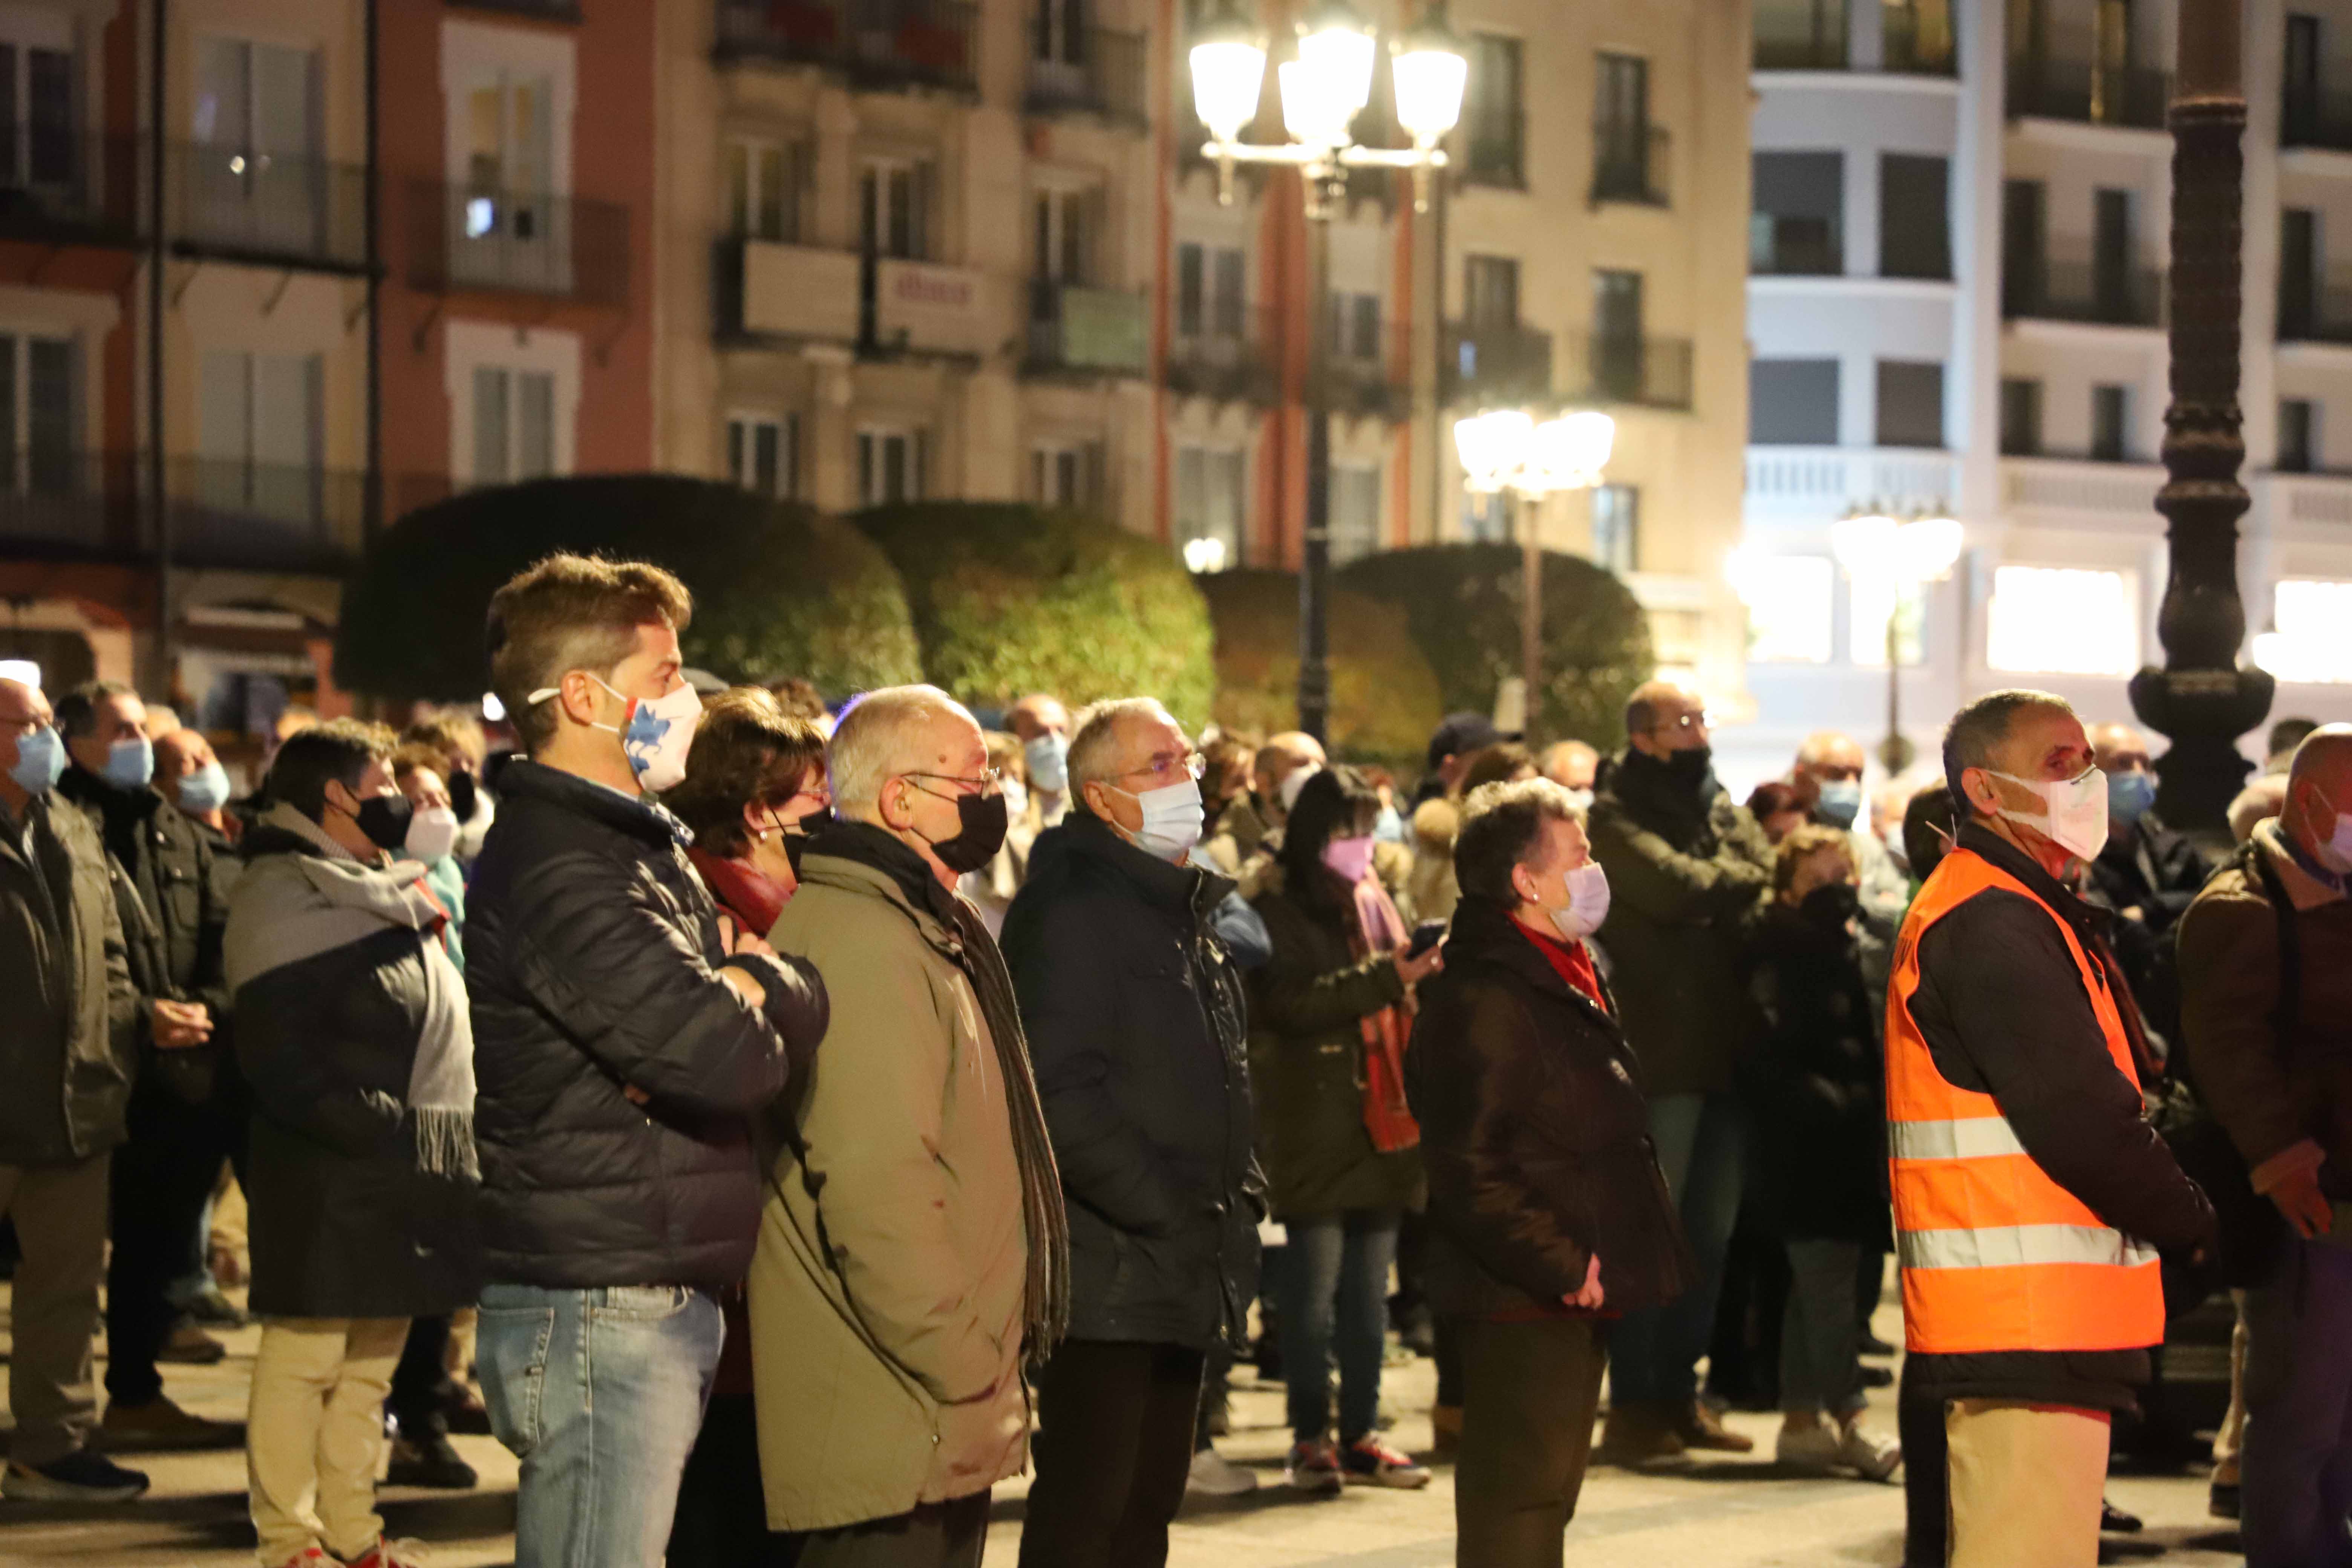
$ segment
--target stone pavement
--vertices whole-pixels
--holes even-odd
[[[1732,1424],[1758,1438],[1759,1454],[1649,1474],[1595,1468],[1569,1537],[1567,1562],[1624,1568],[1762,1568],[1766,1564],[1898,1564],[1903,1514],[1899,1486],[1786,1477],[1769,1460],[1776,1416],[1733,1415]],[[1265,1489],[1240,1500],[1188,1507],[1174,1526],[1172,1568],[1444,1568],[1452,1563],[1452,1478],[1446,1469],[1422,1493],[1351,1489],[1339,1498],[1304,1501],[1279,1488],[1282,1407],[1279,1389],[1256,1384],[1244,1367],[1234,1402],[1234,1434],[1221,1449],[1260,1471]],[[253,1563],[241,1452],[131,1457],[155,1482],[150,1497],[126,1508],[86,1511],[0,1501],[0,1568],[68,1563],[120,1568],[245,1568]],[[457,1439],[484,1480],[470,1495],[387,1489],[383,1509],[393,1534],[423,1540],[436,1568],[474,1568],[510,1563],[514,1462],[491,1438]],[[2111,1561],[2187,1568],[2241,1563],[2230,1530],[2207,1517],[2201,1477],[2115,1477],[2109,1497],[2149,1521],[2146,1535],[2116,1543]],[[207,1417],[240,1419],[257,1329],[228,1335],[232,1355],[215,1368],[167,1368],[172,1396]],[[1400,1417],[1391,1437],[1409,1449],[1425,1449],[1434,1376],[1423,1362],[1390,1369],[1385,1395]],[[1024,1481],[998,1488],[989,1562],[1010,1568],[1016,1557]],[[1878,1391],[1881,1426],[1893,1426],[1889,1391]]]

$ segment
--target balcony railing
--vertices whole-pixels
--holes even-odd
[[[1412,334],[1406,323],[1349,320],[1339,323],[1324,347],[1319,369],[1309,376],[1306,393],[1307,405],[1350,416],[1400,422],[1410,417],[1412,405]]]
[[[1521,189],[1525,184],[1525,117],[1515,105],[1472,104],[1466,109],[1462,122],[1465,138],[1464,178],[1473,184]]]
[[[454,8],[491,12],[546,21],[578,23],[583,19],[580,0],[447,0]]]
[[[1522,326],[1454,322],[1448,325],[1440,381],[1440,397],[1447,405],[1542,403],[1553,397],[1553,344],[1551,335]]]
[[[530,294],[608,306],[625,304],[629,291],[629,219],[626,206],[588,199],[419,182],[412,187],[411,203],[415,225],[408,279],[415,288],[436,293],[476,290]]]
[[[2153,328],[2163,321],[2165,274],[2154,268],[2105,266],[2088,262],[2012,262],[2003,269],[2002,303],[2004,318]]]
[[[1571,400],[1675,409],[1689,409],[1693,399],[1693,347],[1689,340],[1602,331],[1562,335],[1560,377],[1565,395]]]
[[[1933,32],[1922,32],[1917,8],[1889,6],[1885,9],[1882,39],[1882,69],[1892,74],[1949,77],[1957,75],[1957,50],[1948,20],[1938,25]]]
[[[127,135],[94,136],[37,120],[27,124],[0,124],[0,237],[128,247],[140,242],[146,226],[141,177],[145,163],[143,139]]]
[[[177,457],[164,465],[173,561],[186,565],[306,573],[336,571],[348,563],[361,538],[365,477],[317,467]],[[31,447],[0,448],[0,540],[13,549],[121,558],[147,556],[157,549],[155,510],[149,501],[150,465],[145,454]]]
[[[1633,126],[1623,121],[1605,119],[1595,121],[1595,159],[1591,198],[1593,203],[1630,203],[1664,206],[1669,205],[1666,174],[1670,138],[1664,126]]]
[[[1751,221],[1749,273],[1759,276],[1836,276],[1844,272],[1842,242],[1833,224],[1824,219],[1800,217],[1777,217],[1758,213]]]
[[[843,72],[860,85],[881,87],[930,86],[964,91],[975,90],[976,6],[955,0],[719,0],[717,54],[720,61],[760,60],[813,65]]]
[[[355,273],[365,271],[365,173],[362,167],[303,156],[259,153],[202,142],[173,147],[173,246],[180,253],[325,268]]]
[[[2162,129],[2169,96],[2169,74],[2147,68],[2097,66],[2087,60],[2028,57],[2011,59],[2008,74],[2008,109],[2009,114],[2147,129]]]
[[[1030,22],[1030,51],[1024,107],[1032,114],[1087,113],[1136,125],[1148,120],[1146,87],[1149,46],[1143,35],[1090,26],[1055,26],[1053,15],[1042,12]]]
[[[1146,301],[1140,294],[1038,279],[1032,280],[1024,368],[1029,374],[1141,374],[1149,368]]]
[[[1262,308],[1217,310],[1213,305],[1202,312],[1203,319],[1194,323],[1176,322],[1162,370],[1167,385],[1178,395],[1269,405],[1280,396],[1271,350],[1272,314]]]
[[[2281,121],[2281,146],[2291,148],[2319,148],[2352,152],[2352,93],[2322,90],[2316,91],[2289,90],[2283,101]]]

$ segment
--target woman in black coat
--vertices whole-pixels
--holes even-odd
[[[1638,1067],[1583,941],[1606,914],[1607,877],[1591,858],[1580,809],[1562,786],[1542,779],[1488,785],[1469,796],[1454,858],[1462,896],[1446,945],[1444,972],[1426,984],[1407,1059],[1407,1080],[1429,1179],[1427,1284],[1433,1310],[1451,1321],[1463,1351],[1465,1404],[1456,1482],[1457,1562],[1468,1568],[1557,1568],[1590,1452],[1609,1317],[1664,1304],[1689,1286],[1696,1270],[1649,1137]]]
[[[1745,1086],[1759,1139],[1756,1202],[1784,1239],[1792,1275],[1781,1337],[1780,1384],[1784,1422],[1776,1450],[1782,1465],[1817,1471],[1842,1469],[1881,1480],[1901,1461],[1900,1445],[1859,1426],[1865,1401],[1859,1354],[1864,1328],[1853,1285],[1864,1249],[1884,1252],[1891,1243],[1884,1143],[1883,1058],[1858,952],[1856,874],[1844,832],[1810,826],[1794,830],[1779,847],[1773,899],[1763,913],[1750,953],[1749,988],[1769,1024],[1763,1044],[1744,1069]]]

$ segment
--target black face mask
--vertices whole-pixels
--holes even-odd
[[[403,795],[373,796],[362,802],[353,818],[362,831],[378,847],[396,855],[404,851],[413,810],[411,804]]]
[[[997,795],[959,795],[956,799],[961,830],[952,837],[930,842],[931,849],[941,864],[961,876],[987,866],[1003,846],[1008,830],[1008,808],[1004,796]]]
[[[832,808],[826,807],[799,819],[790,826],[780,829],[783,847],[795,879],[801,875],[803,858],[812,839],[831,826],[835,819]]]
[[[1858,892],[1854,885],[1840,882],[1816,887],[1800,900],[1798,907],[1801,915],[1823,930],[1843,933],[1859,909]]]
[[[472,819],[477,803],[477,784],[471,773],[462,769],[453,769],[446,783],[453,811],[461,824]]]
[[[1711,769],[1712,753],[1710,746],[1701,746],[1670,752],[1664,760],[1664,766],[1669,777],[1677,783],[1695,789],[1707,777]]]

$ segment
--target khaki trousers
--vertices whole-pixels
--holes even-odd
[[[274,1319],[266,1320],[251,1380],[247,1437],[250,1508],[263,1568],[278,1568],[314,1545],[344,1561],[362,1556],[381,1537],[382,1522],[374,1509],[375,1471],[383,1436],[382,1408],[410,1327],[406,1319]]]
[[[49,1465],[84,1447],[96,1417],[92,1340],[100,1319],[100,1285],[104,1274],[109,1207],[109,1154],[100,1153],[77,1162],[27,1166],[0,1165],[0,1211],[14,1221],[22,1257],[13,1281],[9,1403],[16,1428],[8,1458],[26,1468]]]
[[[2098,1561],[2098,1533],[2109,1447],[2110,1419],[2107,1413],[2058,1405],[1964,1399],[1947,1404],[1950,1568],[2092,1568]]]

